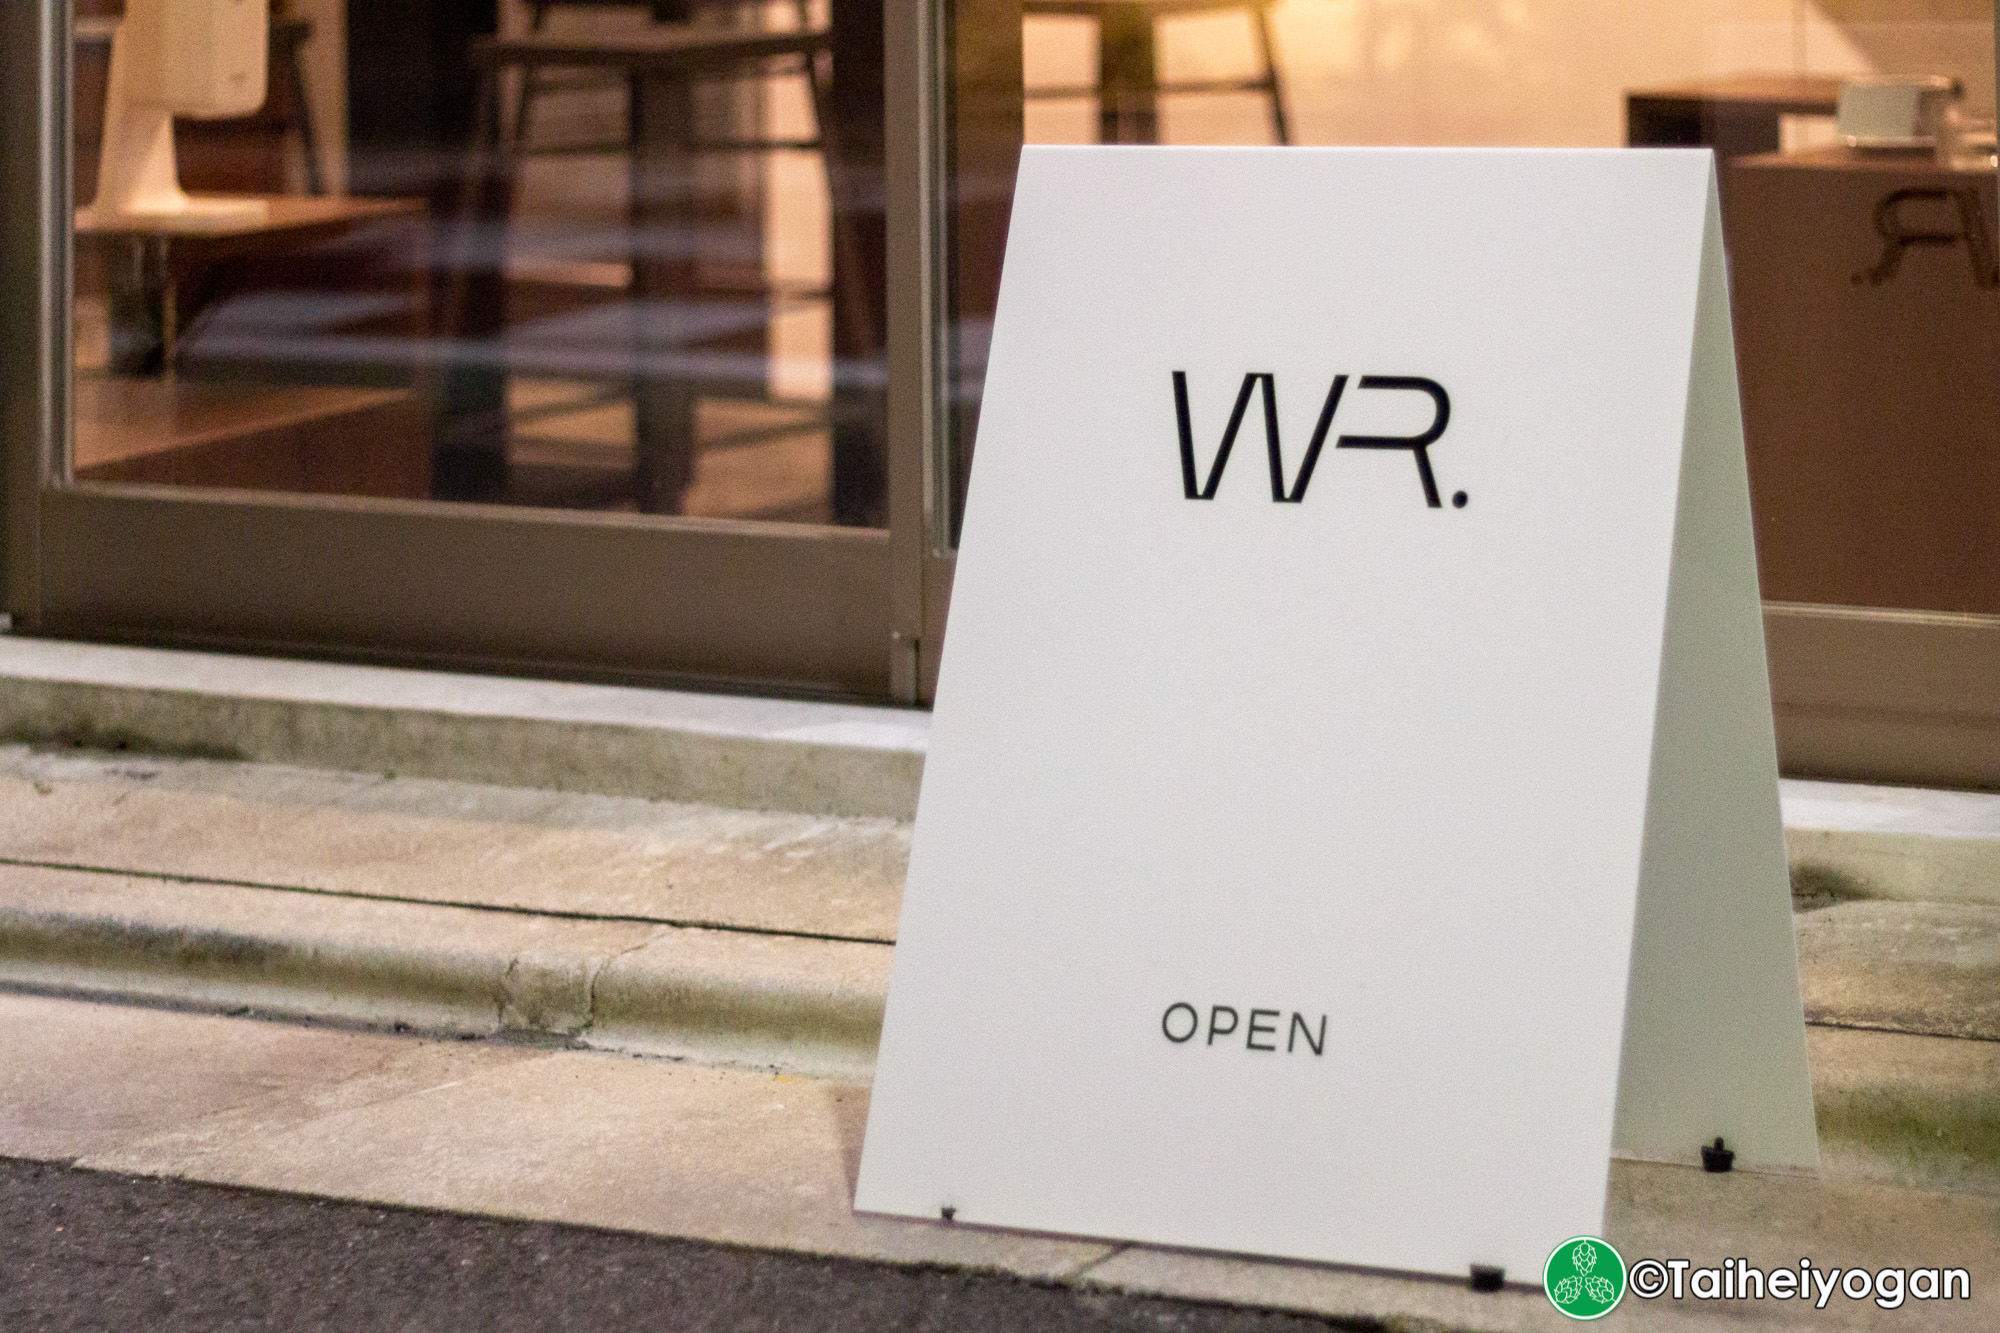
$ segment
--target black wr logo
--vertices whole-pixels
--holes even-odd
[[[1335,376],[1295,478],[1287,489],[1279,429],[1274,374],[1259,372],[1246,373],[1206,480],[1198,485],[1186,372],[1172,371],[1184,494],[1188,500],[1213,500],[1254,394],[1261,389],[1272,499],[1276,503],[1300,504],[1304,497],[1350,379],[1344,374]],[[1424,377],[1365,375],[1359,379],[1358,389],[1425,393],[1433,404],[1433,420],[1428,428],[1415,436],[1340,435],[1335,448],[1402,449],[1413,454],[1428,508],[1443,507],[1428,450],[1445,432],[1451,416],[1450,398],[1441,384]],[[1463,508],[1470,498],[1462,489],[1452,496],[1453,506]]]
[[[1974,285],[1988,289],[2000,286],[2000,264],[1978,195],[1971,189],[1909,188],[1894,190],[1880,200],[1874,212],[1874,228],[1883,241],[1883,250],[1875,265],[1853,275],[1853,283],[1879,286],[1896,277],[1905,251],[1912,247],[1944,247],[1964,243]]]

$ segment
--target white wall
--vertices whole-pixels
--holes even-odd
[[[1624,139],[1623,95],[1630,88],[1739,71],[1948,73],[1966,80],[1969,108],[1993,113],[1993,0],[1284,0],[1273,17],[1296,140],[1309,143],[1615,145]],[[1170,80],[1231,77],[1257,69],[1247,20],[1224,13],[1162,23],[1161,74]],[[1169,142],[1262,141],[1268,134],[1264,104],[1256,97],[1172,98],[1163,112]],[[1035,20],[1028,27],[1029,83],[1079,85],[1093,81],[1094,29],[1087,21]],[[1094,113],[1083,103],[1040,103],[1030,107],[1030,139],[1079,141],[1094,133]]]

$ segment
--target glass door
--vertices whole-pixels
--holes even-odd
[[[942,271],[936,301],[931,630],[938,642],[959,505],[972,456],[1008,171],[1004,133],[1019,125],[1019,142],[1580,147],[1710,145],[1718,156],[1781,764],[1795,774],[2000,787],[2000,313],[1994,146],[1995,41],[1992,0],[1718,0],[1641,7],[1609,0],[1236,0],[949,0],[930,38],[942,77],[931,224]]]
[[[891,212],[918,206],[892,201],[884,8],[806,0],[37,0],[0,7],[5,315],[7,611],[25,632],[597,678],[678,682],[915,701],[923,482],[920,442],[891,443]]]

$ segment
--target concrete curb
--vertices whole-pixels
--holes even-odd
[[[1823,892],[1836,899],[1864,898],[1919,902],[2000,905],[2000,839],[1939,837],[1924,834],[1793,827],[1785,832],[1795,891]]]
[[[929,715],[922,711],[554,682],[0,637],[0,740],[219,758],[814,814],[913,818],[929,735]],[[2000,904],[2000,795],[1787,780],[1783,794],[1795,886],[1834,897]]]
[[[0,637],[0,739],[287,764],[816,814],[912,818],[928,734],[928,714],[908,710],[487,677]]]
[[[1793,779],[1783,783],[1782,797],[1787,845],[1796,893],[1833,900],[1864,898],[1922,902],[2000,905],[2000,794],[1847,784]]]
[[[892,946],[794,935],[585,919],[40,867],[0,866],[0,987],[473,1037],[505,1036],[864,1083],[871,1081],[889,980]],[[1999,1197],[2000,1041],[1909,1034],[1884,1024],[1881,1031],[1819,1026],[1809,1030],[1824,1149],[1840,1175]]]
[[[473,1036],[548,1037],[585,1045],[865,1082],[871,1075],[892,954],[888,945],[637,923],[558,919],[519,913],[220,886],[176,884],[138,877],[0,866],[0,983],[36,989]]]
[[[1805,913],[1795,917],[1804,1006],[1808,1020],[1834,1026],[1978,1040],[2000,1045],[2000,910],[1981,904],[1909,903],[1859,899]]]

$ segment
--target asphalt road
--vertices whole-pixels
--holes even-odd
[[[803,1256],[554,1225],[392,1208],[167,1180],[128,1177],[0,1157],[0,1331],[19,1333],[65,1330],[479,1330],[808,1330],[843,1333],[895,1330],[1063,1333],[1295,1333],[1339,1327],[1321,1319],[1110,1293],[1087,1293],[1001,1276]]]

